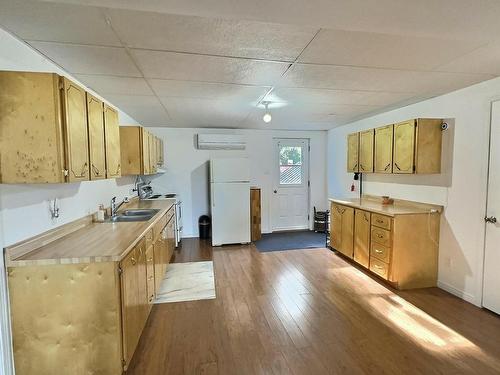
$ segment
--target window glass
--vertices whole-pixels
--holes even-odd
[[[280,184],[285,185],[298,185],[302,184],[302,146],[283,146],[279,145],[280,173]]]

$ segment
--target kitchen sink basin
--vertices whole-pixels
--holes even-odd
[[[113,217],[108,218],[105,222],[132,222],[147,221],[153,217],[160,209],[128,209],[123,211],[119,212]]]
[[[157,209],[127,209],[117,213],[120,215],[125,216],[139,216],[150,215],[154,216],[159,210]]]

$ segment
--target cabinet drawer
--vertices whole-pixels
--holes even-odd
[[[389,262],[391,249],[388,247],[382,245],[375,242],[371,242],[370,257],[374,257],[378,259],[387,263]]]
[[[383,215],[376,214],[372,214],[372,225],[389,230],[391,229],[391,218],[387,216]]]
[[[370,261],[370,270],[379,276],[385,279],[389,278],[388,277],[389,265],[386,263],[379,260],[375,258],[371,258]]]
[[[372,241],[385,246],[391,246],[391,232],[387,230],[375,227],[372,227],[371,232],[371,239]]]

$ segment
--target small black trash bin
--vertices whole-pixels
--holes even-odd
[[[210,217],[206,215],[201,215],[203,216],[200,216],[198,221],[199,227],[199,238],[202,239],[208,239],[210,236],[210,230],[211,222]]]

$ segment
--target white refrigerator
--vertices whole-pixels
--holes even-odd
[[[250,173],[249,162],[247,158],[219,158],[210,160],[210,188],[212,223],[212,246],[218,246],[226,244],[245,243],[250,243]]]

